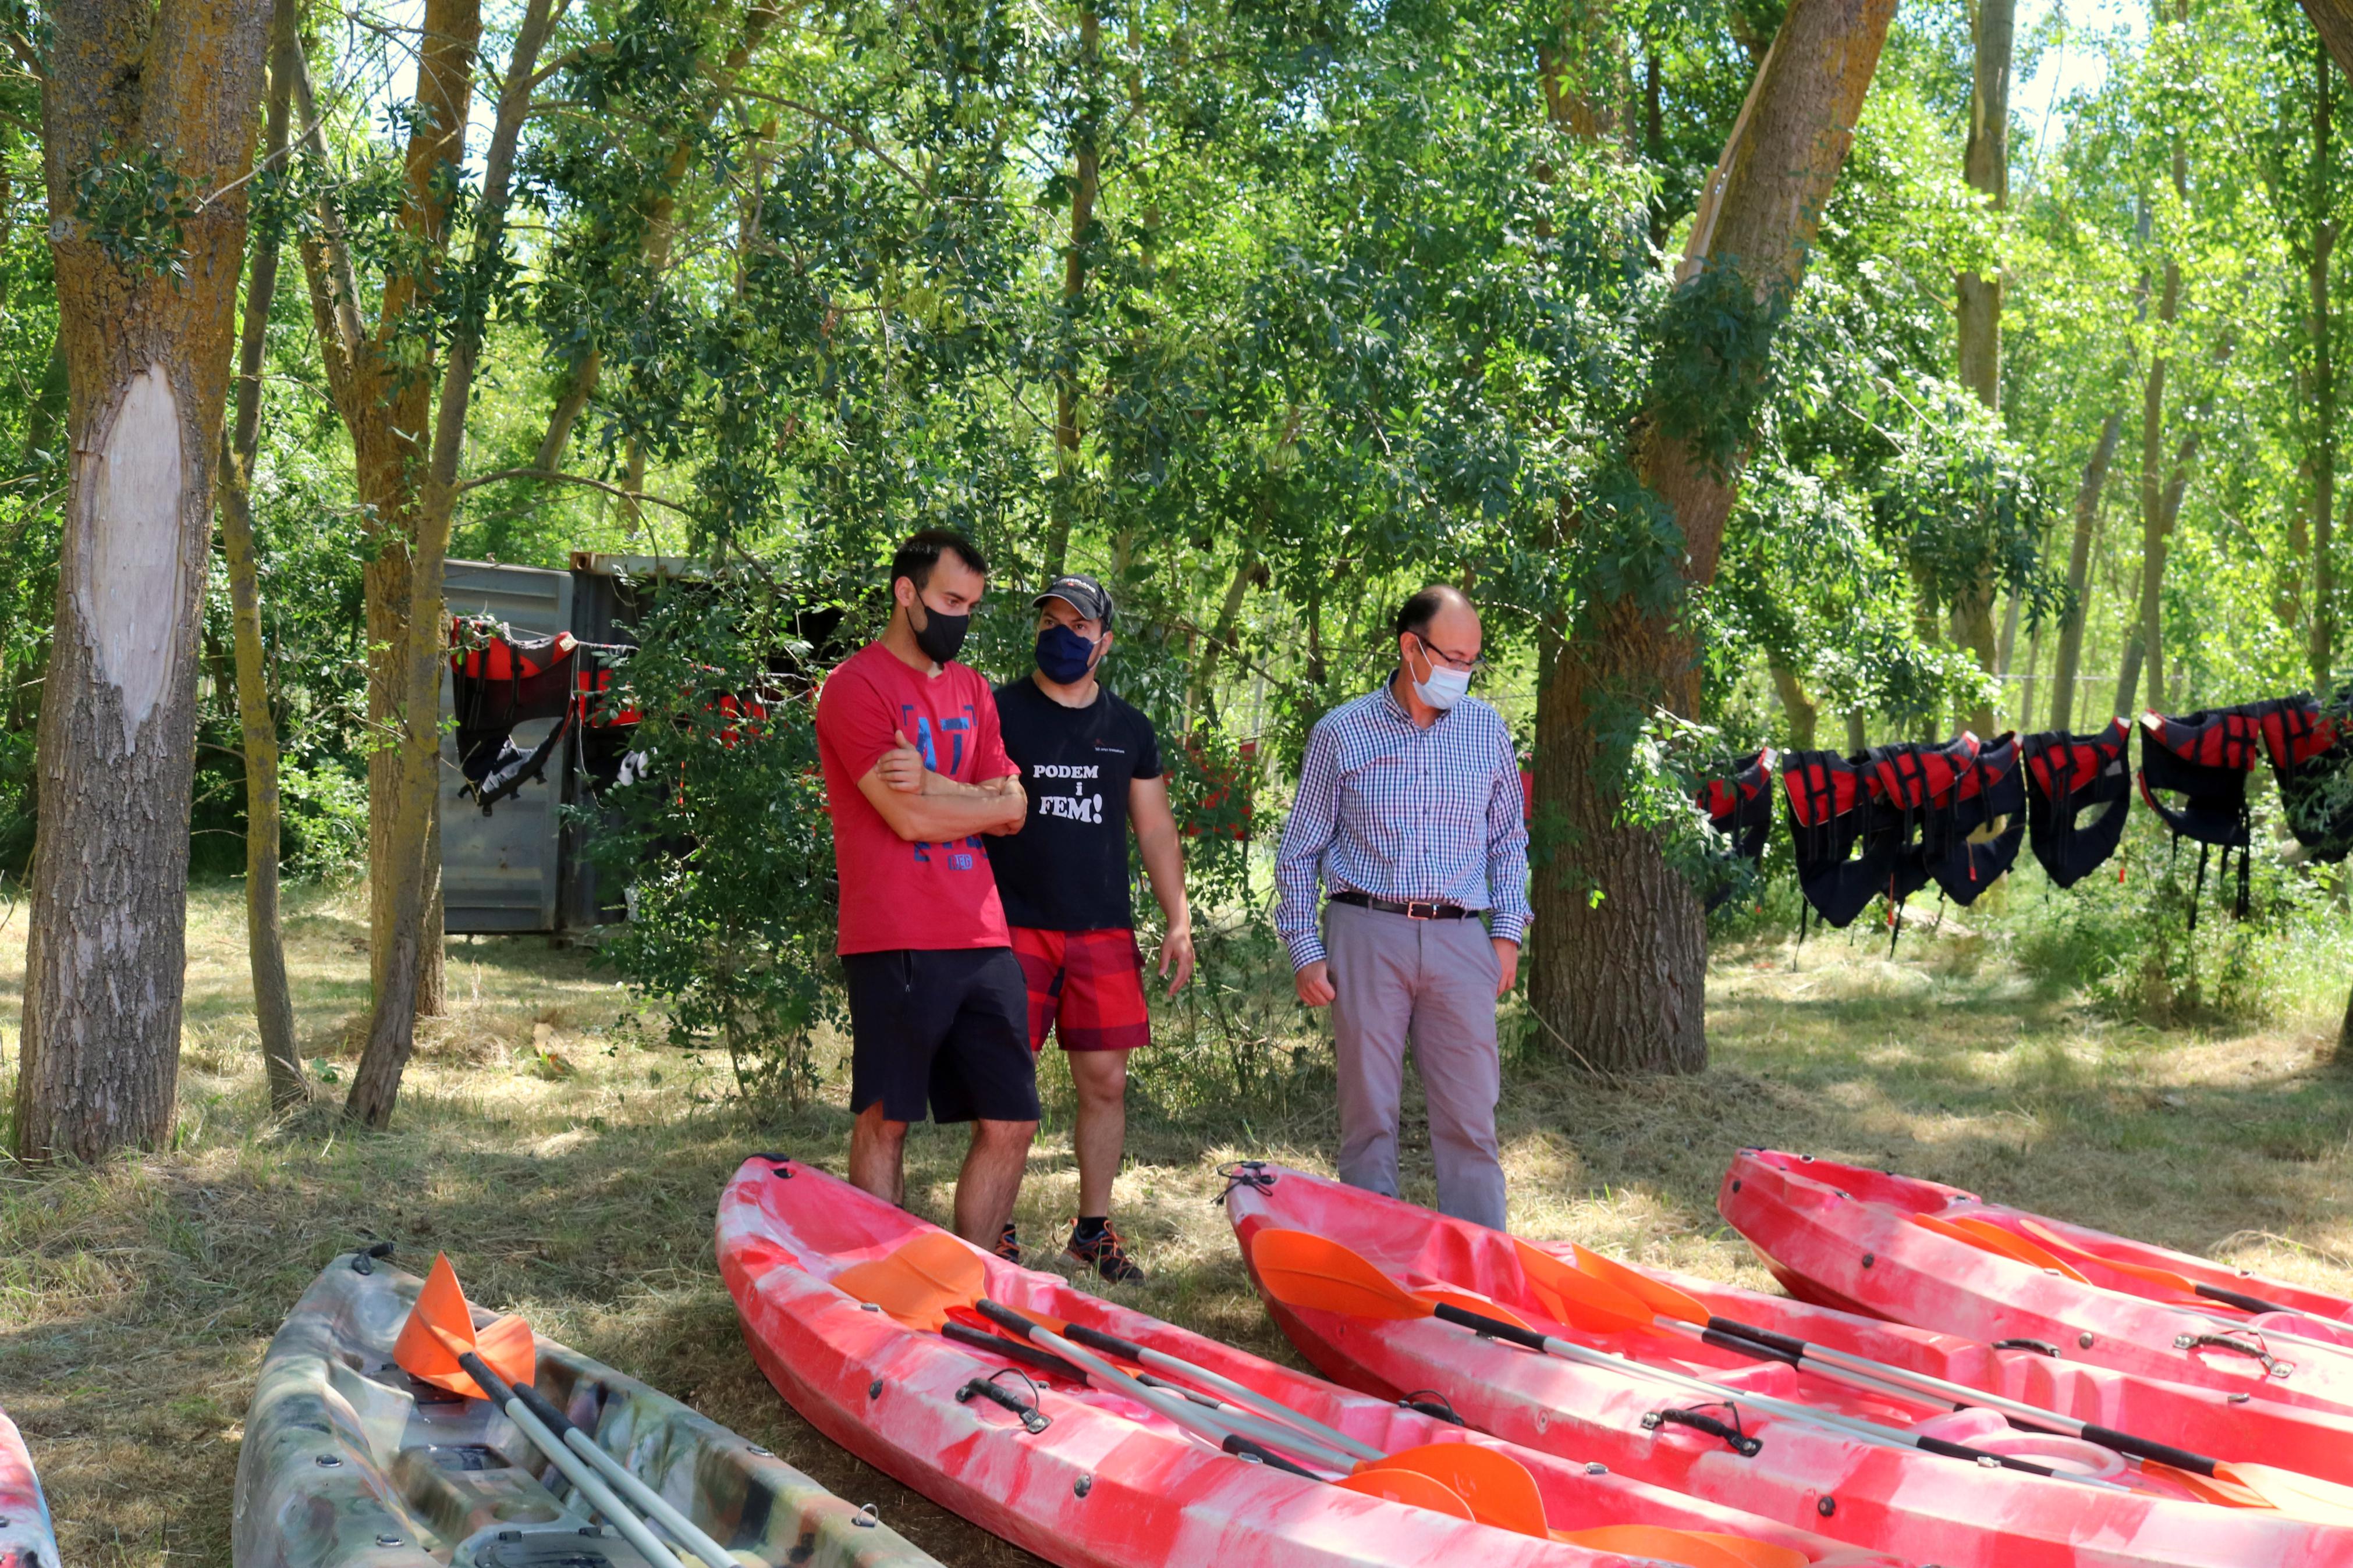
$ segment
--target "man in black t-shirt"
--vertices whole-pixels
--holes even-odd
[[[1068,574],[1038,596],[1037,670],[995,690],[1006,752],[1020,769],[1031,808],[1019,833],[992,840],[990,858],[1029,994],[1030,1044],[1039,1050],[1050,1028],[1067,1054],[1079,1100],[1075,1137],[1082,1209],[1068,1252],[1113,1282],[1142,1279],[1109,1221],[1110,1199],[1124,1145],[1126,1051],[1150,1041],[1142,960],[1134,928],[1125,830],[1131,823],[1151,887],[1166,920],[1158,964],[1172,996],[1191,976],[1194,956],[1179,848],[1155,734],[1145,716],[1097,683],[1096,670],[1112,644],[1113,605],[1107,592],[1092,577]],[[1013,1250],[1009,1225],[1000,1250]]]

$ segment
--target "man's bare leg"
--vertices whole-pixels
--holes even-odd
[[[1114,1182],[1124,1153],[1124,1097],[1127,1079],[1127,1052],[1122,1049],[1065,1053],[1078,1098],[1074,1142],[1079,1173],[1081,1216],[1108,1216]]]
[[[1026,1166],[1027,1155],[1038,1123],[1034,1121],[1009,1121],[976,1120],[973,1138],[958,1178],[955,1203],[955,1229],[959,1236],[979,1247],[993,1250],[1011,1216]]]
[[[877,1100],[859,1114],[854,1124],[849,1153],[849,1178],[855,1186],[894,1205],[903,1205],[903,1149],[908,1122],[885,1120],[882,1102]]]

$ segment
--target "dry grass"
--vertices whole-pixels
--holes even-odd
[[[528,938],[452,945],[452,1017],[435,1028],[407,1081],[395,1133],[357,1139],[325,1115],[280,1127],[267,1120],[244,994],[240,911],[233,888],[194,895],[181,1135],[169,1153],[41,1180],[0,1170],[0,1395],[35,1446],[72,1564],[223,1563],[241,1416],[258,1360],[285,1310],[327,1257],[362,1238],[391,1237],[412,1266],[446,1247],[477,1298],[523,1311],[545,1331],[679,1394],[863,1502],[951,1564],[1029,1561],[846,1458],[785,1409],[743,1352],[708,1241],[713,1194],[744,1152],[765,1148],[839,1165],[849,1123],[838,1100],[763,1124],[731,1098],[722,1067],[646,1047],[623,995],[572,953]],[[1914,937],[1893,964],[1870,940],[1809,944],[1795,973],[1785,942],[1744,944],[1719,955],[1711,996],[1715,1068],[1686,1081],[1599,1085],[1538,1064],[1515,1064],[1504,1114],[1514,1224],[1722,1278],[1765,1280],[1711,1206],[1725,1158],[1739,1143],[1790,1145],[1931,1174],[2038,1208],[2353,1290],[2353,1220],[2347,1216],[2353,1081],[2318,1065],[2319,1030],[2201,1037],[2113,1025],[2023,985],[1985,942]],[[1186,1114],[1140,1110],[1118,1208],[1153,1281],[1133,1294],[1145,1309],[1269,1353],[1283,1353],[1245,1284],[1214,1197],[1219,1161],[1255,1153],[1327,1170],[1337,1129],[1311,1072],[1234,1104],[1183,1084]],[[364,995],[364,928],[353,899],[311,893],[289,927],[311,1051],[348,1072],[347,1025]],[[1039,1252],[1074,1211],[1066,1097],[1050,1114],[1020,1207],[1024,1234]],[[942,1215],[961,1145],[955,1134],[921,1130],[911,1144],[911,1205]],[[16,1037],[22,931],[0,931],[0,1091]],[[1412,1195],[1430,1196],[1426,1152],[1408,1159]]]

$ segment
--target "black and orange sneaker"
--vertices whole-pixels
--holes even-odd
[[[1017,1228],[1014,1223],[1008,1221],[1004,1226],[995,1248],[995,1255],[1001,1259],[1019,1265],[1022,1260]]]
[[[1099,1277],[1112,1283],[1142,1282],[1146,1276],[1129,1258],[1114,1227],[1106,1219],[1101,1231],[1085,1237],[1074,1226],[1072,1238],[1066,1251],[1067,1257],[1092,1268]]]

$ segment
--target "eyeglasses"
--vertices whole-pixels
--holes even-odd
[[[1485,674],[1490,668],[1484,659],[1475,656],[1461,655],[1438,647],[1418,634],[1414,634],[1424,651],[1437,662],[1459,672],[1476,677]]]

